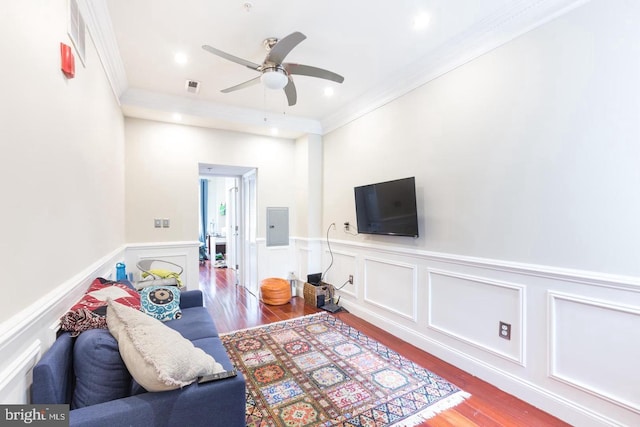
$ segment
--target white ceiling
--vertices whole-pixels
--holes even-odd
[[[104,4],[88,1],[85,5],[89,27],[125,114],[129,116],[265,134],[273,127],[279,128],[281,137],[296,137],[305,133],[326,133],[461,64],[586,1],[584,0],[350,0],[346,1],[260,0],[180,0],[105,0]],[[283,91],[266,90],[261,84],[224,95],[220,90],[259,76],[257,72],[204,51],[200,46],[208,44],[233,55],[261,64],[266,53],[261,41],[268,37],[283,37],[298,30],[308,37],[286,57],[286,62],[295,62],[325,68],[343,75],[346,80],[341,84],[303,76],[294,76],[298,94],[298,104],[288,107]],[[425,13],[431,18],[424,30],[413,30],[412,23],[418,13]],[[197,94],[186,93],[185,85],[187,79],[201,81],[201,91]],[[187,55],[187,64],[178,66],[173,56],[179,52]],[[334,96],[326,97],[322,93],[327,85],[334,88]],[[181,119],[174,118],[174,113],[180,113]],[[247,11],[246,3],[253,5]]]

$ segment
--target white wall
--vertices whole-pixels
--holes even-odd
[[[640,424],[640,393],[628,385],[640,383],[636,362],[640,349],[640,148],[640,62],[637,57],[640,28],[632,17],[640,16],[640,3],[593,1],[446,74],[324,137],[323,224],[355,222],[353,186],[409,176],[416,176],[421,238],[354,236],[339,232],[332,234],[335,263],[327,279],[338,286],[352,273],[357,280],[342,291],[342,303],[351,311],[429,351],[577,425]],[[498,338],[498,321],[512,323],[512,340]]]
[[[257,168],[257,238],[255,243],[258,256],[258,281],[269,276],[285,277],[293,262],[286,246],[284,251],[280,250],[268,251],[265,245],[267,207],[288,207],[290,211],[290,229],[295,229],[296,208],[295,183],[292,176],[295,154],[295,141],[286,139],[258,136],[240,133],[127,118],[125,122],[126,144],[126,238],[128,242],[153,242],[198,241],[199,163]],[[153,228],[153,218],[170,218],[171,228]],[[197,269],[197,257],[188,260],[190,269]]]
[[[294,208],[295,202],[290,170],[294,157],[294,144],[292,140],[264,137],[241,133],[126,118],[126,140],[127,230],[126,237],[129,242],[198,240],[198,204],[199,178],[198,163],[215,164],[256,168],[258,172],[258,238],[264,238],[266,231],[266,206],[281,206]],[[167,229],[154,229],[153,218],[171,218],[171,227]]]
[[[296,260],[295,265],[289,265],[289,271],[294,273],[300,281],[299,286],[306,280],[307,274],[320,271],[321,267],[322,254],[321,245],[317,238],[322,237],[322,175],[323,169],[322,136],[309,134],[296,140],[295,180],[296,186],[296,207],[297,217],[295,223],[297,227],[294,232],[292,243],[295,249],[293,254],[286,254]]]
[[[640,211],[640,144],[637,97],[640,93],[640,64],[632,40],[638,39],[638,28],[625,18],[638,12],[634,2],[619,2],[616,7],[604,7],[602,2],[593,2],[550,24],[525,35],[503,47],[453,71],[390,104],[325,137],[325,222],[354,219],[352,186],[393,178],[416,175],[420,202],[420,240],[398,241],[401,245],[451,253],[631,275],[640,275],[640,227],[636,226]]]
[[[67,80],[60,71],[60,42],[71,43],[67,35],[67,3],[63,1],[30,1],[10,0],[3,3],[3,11],[0,15],[0,52],[5,60],[1,72],[0,85],[3,101],[0,105],[0,138],[3,154],[0,183],[4,207],[0,212],[3,229],[0,257],[2,268],[12,279],[3,283],[4,302],[0,315],[0,322],[9,319],[41,298],[53,289],[124,243],[124,147],[123,120],[118,104],[105,76],[90,37],[87,37],[87,64],[86,69],[76,56],[76,78]]]
[[[67,2],[43,0],[5,0],[0,15],[0,53],[4,61],[0,71],[0,146],[2,153],[0,172],[0,192],[3,201],[0,217],[3,227],[0,249],[0,268],[4,273],[0,319],[0,358],[3,362],[0,372],[0,401],[4,403],[26,403],[31,367],[54,339],[59,317],[83,294],[93,277],[114,273],[115,262],[122,259],[124,239],[124,125],[119,106],[106,78],[91,38],[86,38],[86,68],[76,55],[76,78],[67,80],[60,71],[60,42],[71,44],[67,34]]]

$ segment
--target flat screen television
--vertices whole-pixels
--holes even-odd
[[[358,233],[369,234],[419,237],[417,215],[415,181],[415,177],[395,180],[355,187],[354,189],[357,225]]]

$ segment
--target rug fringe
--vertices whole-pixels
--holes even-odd
[[[219,336],[224,336],[246,331],[262,328],[283,323],[294,321],[304,318],[308,318],[316,316],[326,315],[326,312],[320,312],[302,316],[298,317],[265,324],[255,326],[237,330],[227,332],[223,333],[219,333]]]
[[[434,417],[440,413],[456,406],[471,396],[470,394],[461,390],[446,398],[435,403],[422,411],[415,414],[397,423],[391,425],[390,427],[411,427],[416,426]]]

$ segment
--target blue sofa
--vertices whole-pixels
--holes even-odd
[[[245,425],[245,379],[239,371],[236,377],[198,384],[193,383],[181,389],[159,392],[147,392],[132,379],[119,355],[117,343],[108,330],[99,329],[83,332],[77,339],[64,332],[34,367],[31,394],[31,404],[70,404],[70,426],[108,427],[133,426],[219,426],[232,427]],[[182,292],[180,304],[182,315],[181,319],[166,321],[166,325],[179,332],[196,346],[212,356],[228,370],[233,368],[213,321],[205,308],[200,290]],[[87,384],[86,378],[78,378],[73,365],[82,361],[86,366],[89,360],[98,370]],[[101,395],[124,387],[125,395],[116,399],[93,404],[91,400],[101,401]],[[83,334],[88,334],[81,341],[92,340],[90,345],[82,344],[82,349],[73,347]],[[77,404],[80,399],[85,406]]]

